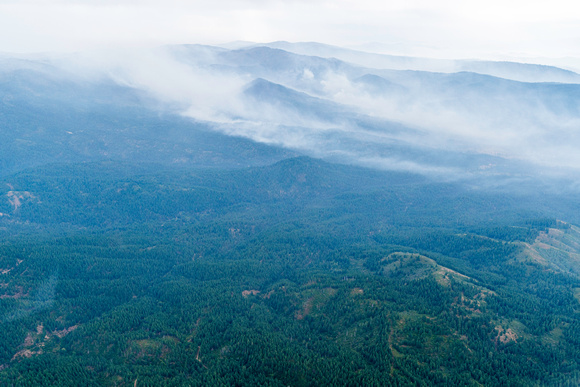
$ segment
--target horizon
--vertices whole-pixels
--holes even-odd
[[[221,46],[238,41],[262,42],[316,42],[383,54],[452,59],[510,60],[531,63],[580,63],[576,48],[580,38],[580,6],[571,7],[559,0],[548,5],[538,2],[492,2],[468,4],[453,0],[432,4],[426,1],[415,1],[404,4],[384,4],[373,0],[328,2],[278,1],[267,3],[259,0],[223,1],[209,5],[197,2],[147,0],[139,3],[132,0],[123,0],[119,2],[61,0],[57,1],[29,0],[23,2],[0,0],[0,33],[11,39],[0,39],[0,52],[8,54],[71,52],[110,48],[149,47],[172,44],[204,44]]]

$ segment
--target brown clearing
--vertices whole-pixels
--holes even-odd
[[[547,250],[551,248],[552,247],[542,242],[538,242],[540,241],[536,242],[536,246],[537,246],[542,249]]]
[[[25,347],[29,347],[33,345],[34,343],[34,339],[32,335],[33,334],[29,332],[26,337],[23,344]]]
[[[60,338],[64,337],[65,336],[69,333],[73,331],[78,328],[78,325],[74,325],[70,327],[59,331],[54,331],[53,334]]]
[[[245,290],[242,292],[242,296],[247,298],[250,294],[255,296],[256,295],[260,293],[260,291],[258,290]]]
[[[303,310],[301,312],[297,310],[295,317],[298,321],[303,319],[310,314],[313,306],[314,297],[309,297],[306,301],[303,306]]]
[[[0,294],[0,299],[4,299],[9,298],[18,299],[23,297],[27,294],[24,294],[23,287],[21,286],[16,286],[16,289],[18,289],[18,291],[16,294],[10,295],[5,294],[1,295]]]
[[[14,211],[17,211],[22,204],[22,200],[27,199],[37,199],[34,195],[27,191],[10,191],[5,195],[7,196],[9,201],[12,205],[14,207]]]
[[[40,349],[37,351],[32,351],[27,349],[17,352],[12,358],[12,360],[14,360],[19,357],[31,358],[33,356],[42,354],[42,349]]]
[[[518,335],[510,328],[504,331],[502,327],[498,326],[497,325],[496,330],[498,330],[498,334],[496,338],[496,340],[498,340],[498,338],[501,343],[505,344],[512,341],[517,342]]]

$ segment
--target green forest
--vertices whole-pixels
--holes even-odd
[[[0,386],[565,386],[580,385],[580,233],[577,197],[563,201],[533,190],[517,193],[472,189],[453,182],[437,183],[410,173],[381,172],[298,157],[262,167],[230,169],[177,169],[159,165],[112,162],[49,164],[2,177],[0,184]]]

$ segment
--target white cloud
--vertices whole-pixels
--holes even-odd
[[[77,50],[89,47],[105,47],[115,45],[154,45],[168,43],[214,43],[237,40],[266,41],[280,40],[299,41],[320,41],[339,45],[360,44],[373,41],[388,43],[400,43],[415,49],[410,53],[456,56],[508,55],[565,56],[575,52],[580,35],[580,6],[563,0],[549,2],[516,0],[507,2],[496,0],[469,2],[456,0],[391,2],[364,0],[267,1],[263,0],[190,1],[184,0],[103,0],[99,1],[57,0],[0,0],[0,35],[5,37],[0,43],[0,51],[22,52],[60,50]]]

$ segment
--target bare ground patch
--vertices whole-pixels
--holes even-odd
[[[364,293],[364,290],[360,288],[357,287],[357,288],[352,289],[351,294],[352,295],[359,295]]]
[[[21,298],[27,295],[27,293],[25,294],[22,286],[17,286],[15,287],[17,291],[17,292],[13,294],[4,294],[0,295],[0,299],[4,299],[8,298],[17,299]]]
[[[70,327],[59,331],[54,331],[53,334],[60,338],[61,338],[65,336],[78,328],[78,325],[74,325]]]
[[[503,344],[505,344],[509,342],[517,342],[517,340],[519,336],[510,328],[506,330],[504,330],[501,326],[497,326],[496,329],[498,331],[498,335],[496,336],[495,340],[500,342]]]
[[[250,295],[254,295],[255,296],[260,293],[262,293],[258,290],[246,290],[242,291],[242,296],[246,298]]]
[[[314,297],[309,297],[305,302],[301,311],[297,311],[295,317],[298,321],[303,319],[311,313],[314,299]]]

